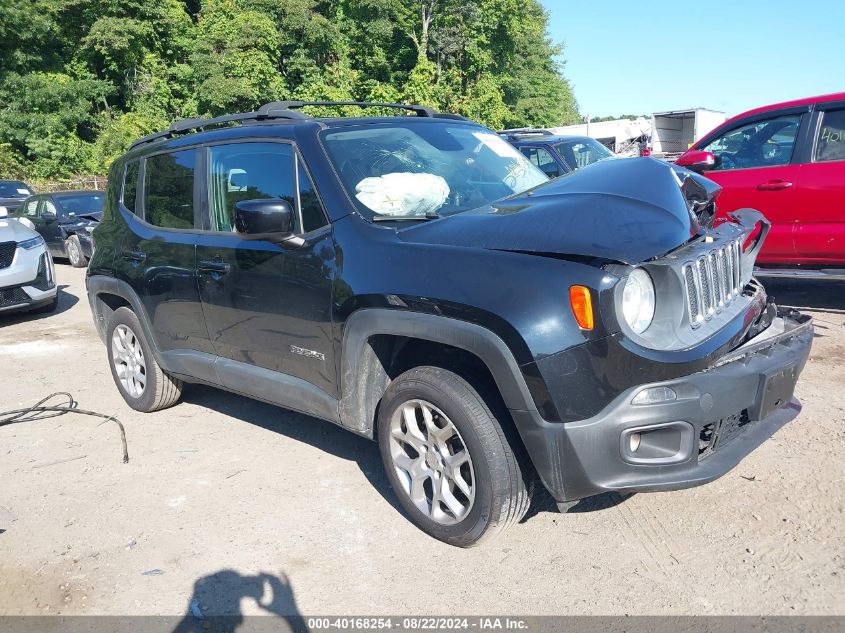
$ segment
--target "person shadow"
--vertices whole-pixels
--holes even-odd
[[[250,618],[245,628],[251,632],[264,631],[274,631],[296,633],[308,633],[308,627],[298,609],[292,587],[286,575],[277,576],[265,573],[243,575],[231,569],[224,569],[196,580],[185,614],[172,633],[234,633]],[[243,598],[252,599],[267,614],[245,616],[240,608]]]

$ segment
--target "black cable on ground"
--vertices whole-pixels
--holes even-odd
[[[125,430],[123,424],[115,417],[92,411],[79,409],[78,403],[69,392],[55,392],[44,398],[31,407],[12,411],[0,412],[0,426],[45,419],[71,413],[75,413],[104,419],[101,425],[109,421],[115,422],[119,426],[123,451],[123,463],[128,463],[129,459]],[[59,405],[46,405],[45,403],[58,396],[64,396],[67,400],[67,404]]]

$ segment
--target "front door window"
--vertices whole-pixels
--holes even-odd
[[[210,150],[210,229],[214,231],[233,232],[235,228],[235,206],[239,201],[259,199],[279,199],[287,201],[292,209],[296,208],[296,193],[293,149],[290,145],[282,143],[245,143],[239,144],[212,146]]]
[[[548,177],[553,178],[560,176],[561,172],[560,168],[556,161],[549,151],[541,147],[524,147],[520,150],[529,160],[533,164],[546,174]]]
[[[712,152],[716,158],[715,170],[727,170],[779,166],[788,164],[791,159],[801,117],[800,113],[756,121],[731,130],[701,148],[702,150]]]

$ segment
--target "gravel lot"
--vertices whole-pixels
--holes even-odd
[[[51,316],[0,316],[0,410],[24,407],[55,391],[71,391],[82,407],[116,415],[126,426],[131,463],[122,465],[117,427],[75,414],[0,429],[0,614],[186,614],[192,602],[206,613],[400,614],[845,614],[845,315],[845,284],[769,283],[778,303],[805,308],[816,317],[816,345],[796,393],[805,406],[802,414],[726,476],[710,485],[681,492],[636,495],[620,503],[594,503],[590,511],[561,516],[541,497],[524,523],[480,548],[460,551],[428,538],[403,517],[383,475],[375,445],[324,422],[205,387],[188,387],[181,405],[156,414],[139,414],[126,407],[111,380],[104,349],[94,330],[84,289],[84,272],[59,263],[60,310]]]

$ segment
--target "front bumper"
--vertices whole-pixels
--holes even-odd
[[[57,294],[53,261],[44,245],[29,251],[18,247],[10,267],[0,269],[0,313],[30,310],[47,304],[54,300]]]
[[[810,353],[813,335],[812,319],[794,312],[780,315],[767,330],[722,358],[712,368],[680,378],[636,386],[626,390],[595,416],[585,420],[567,423],[551,423],[530,412],[512,412],[543,483],[558,502],[570,501],[609,491],[638,492],[680,489],[708,483],[731,470],[748,454],[784,425],[796,417],[801,407],[793,395],[794,387]],[[669,388],[675,395],[674,399],[648,404],[633,404],[632,400],[642,391],[651,388]],[[669,393],[662,389],[653,393]]]

